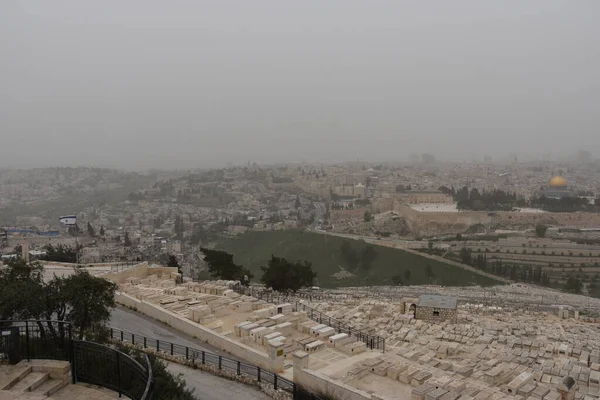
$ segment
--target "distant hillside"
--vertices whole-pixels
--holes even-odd
[[[317,272],[318,285],[326,287],[378,285],[392,285],[400,278],[405,285],[410,284],[420,285],[432,283],[449,286],[464,286],[474,284],[485,286],[498,284],[499,282],[472,272],[441,262],[424,258],[398,249],[369,245],[362,241],[353,240],[296,230],[264,232],[251,231],[237,238],[228,240],[219,244],[218,248],[233,253],[235,262],[250,268],[255,275],[255,280],[259,279],[262,274],[260,267],[266,264],[272,254],[292,261],[307,260],[313,263],[313,270]],[[410,275],[405,271],[410,270]]]

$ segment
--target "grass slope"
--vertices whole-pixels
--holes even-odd
[[[291,261],[307,260],[313,263],[313,271],[317,272],[317,285],[324,287],[385,285],[393,285],[392,276],[401,275],[404,285],[411,284],[418,285],[432,283],[449,286],[462,286],[477,284],[484,286],[498,284],[496,280],[441,262],[432,260],[400,250],[379,246],[373,246],[376,256],[368,270],[356,269],[351,276],[338,279],[332,275],[351,268],[344,262],[341,251],[342,242],[347,241],[359,252],[366,246],[366,242],[295,230],[263,232],[252,231],[233,239],[220,243],[217,248],[234,254],[234,261],[247,267],[254,273],[256,281],[262,276],[261,266],[266,265],[271,255],[283,257]],[[433,280],[426,278],[426,265],[430,265],[435,276]],[[411,269],[410,280],[406,280],[404,272]]]

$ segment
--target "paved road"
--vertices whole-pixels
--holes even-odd
[[[220,400],[224,399],[233,400],[272,400],[272,398],[251,386],[216,376],[209,373],[196,370],[177,364],[167,362],[167,368],[173,375],[182,374],[182,378],[185,380],[188,387],[195,389],[194,396],[200,400]]]
[[[183,374],[182,377],[190,388],[195,388],[194,396],[200,400],[219,400],[223,399],[234,400],[267,400],[272,398],[248,385],[222,378],[209,373],[196,370],[174,363],[167,362],[168,370],[175,374]],[[231,359],[239,359],[197,339],[190,337],[140,313],[134,312],[122,307],[117,307],[111,314],[110,326],[119,329],[148,337],[167,341],[197,349],[223,355]]]
[[[132,311],[122,307],[117,307],[111,314],[110,326],[128,332],[145,336],[149,338],[162,340],[200,350],[208,351],[217,354],[225,356],[231,359],[237,360],[240,359],[236,357],[207,344],[200,340],[196,339],[178,331],[142,314]]]

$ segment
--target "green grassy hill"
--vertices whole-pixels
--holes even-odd
[[[400,276],[404,284],[437,284],[449,286],[462,286],[477,284],[484,286],[498,284],[496,280],[441,262],[432,260],[400,250],[379,246],[368,245],[363,241],[354,240],[295,230],[264,232],[251,231],[234,239],[230,239],[219,244],[217,248],[234,254],[234,261],[251,269],[255,276],[255,280],[259,280],[262,275],[260,267],[267,264],[271,254],[285,258],[291,261],[306,260],[312,262],[314,271],[318,274],[316,284],[325,287],[383,285],[394,285],[392,277]],[[353,267],[342,254],[342,242],[347,242],[346,249],[350,247],[359,255],[363,252],[366,246],[372,246],[375,256],[367,269],[359,265]],[[429,278],[426,273],[428,264],[435,277]],[[405,278],[407,269],[410,269],[410,279]]]

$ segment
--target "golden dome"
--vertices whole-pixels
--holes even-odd
[[[549,186],[554,187],[563,187],[567,186],[567,182],[563,177],[559,176],[554,176],[550,181]]]

